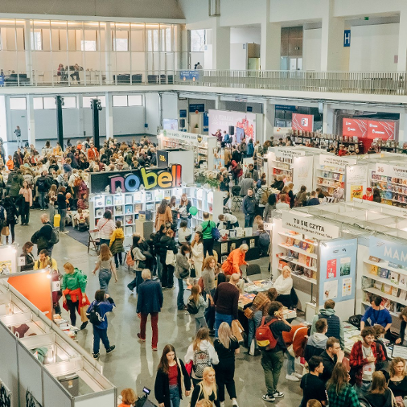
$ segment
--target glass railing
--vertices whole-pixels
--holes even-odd
[[[119,72],[111,72],[94,70],[86,71],[32,71],[31,76],[24,72],[16,73],[7,73],[4,77],[4,85],[0,76],[0,86],[22,86],[46,87],[124,85],[180,85],[231,88],[298,91],[395,95],[407,95],[406,73],[385,72],[375,73],[327,72],[291,71],[263,71],[209,70],[157,70],[139,71],[128,73],[123,71]]]

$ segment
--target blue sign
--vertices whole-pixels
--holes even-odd
[[[199,71],[195,70],[186,70],[184,71],[180,71],[180,79],[184,81],[188,80],[195,81],[199,80],[199,75],[200,75]]]
[[[205,104],[190,104],[189,107],[189,112],[191,113],[195,113],[197,110],[199,113],[203,113],[205,110]]]
[[[331,241],[320,243],[320,256],[319,301],[319,305],[323,305],[326,300],[332,299],[336,302],[354,300],[355,296],[356,266],[357,239],[341,240],[343,239],[337,239]]]
[[[4,82],[5,77],[2,75],[0,75],[0,86],[4,86],[5,80]]]
[[[288,105],[275,105],[275,110],[280,110],[293,111],[297,111],[297,107],[296,106]]]
[[[187,116],[187,110],[185,109],[181,109],[179,112],[179,117],[182,118],[186,118]]]
[[[406,246],[396,242],[384,240],[380,238],[374,236],[370,236],[369,243],[369,254],[372,256],[377,257],[388,262],[407,267],[407,248]]]
[[[345,47],[350,47],[351,43],[351,30],[344,30],[343,45]]]

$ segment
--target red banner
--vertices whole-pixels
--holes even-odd
[[[385,120],[381,121],[370,120],[368,123],[368,128],[367,137],[370,139],[380,138],[384,140],[395,140],[395,121],[389,121]]]
[[[292,116],[292,129],[296,130],[309,131],[313,131],[313,124],[314,116],[312,115],[307,115],[303,114],[293,113]]]
[[[368,120],[356,119],[344,118],[343,121],[343,136],[356,136],[362,138],[366,137],[368,130]]]

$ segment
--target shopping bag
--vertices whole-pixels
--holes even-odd
[[[86,306],[82,306],[81,308],[80,306],[80,312],[81,320],[82,324],[83,322],[87,322],[88,321],[88,317],[86,315]]]

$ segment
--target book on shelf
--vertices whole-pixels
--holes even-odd
[[[142,204],[135,204],[134,207],[134,212],[136,213],[140,213],[138,212],[142,211]]]
[[[293,246],[299,248],[300,244],[300,240],[299,239],[295,239]]]
[[[287,237],[286,245],[289,246],[293,246],[294,242],[294,238],[289,237],[288,239]]]
[[[113,205],[113,201],[111,196],[107,196],[105,200],[105,205],[108,206]]]
[[[131,204],[133,203],[133,199],[132,195],[128,194],[126,194],[125,197],[125,204]]]
[[[123,206],[119,205],[117,206],[115,206],[115,215],[122,215],[123,213]]]
[[[378,273],[378,266],[371,265],[370,270],[369,272],[371,273],[369,274],[376,275],[377,277]]]
[[[126,226],[125,229],[125,235],[127,236],[132,235],[133,231],[133,230],[132,226]]]
[[[125,205],[125,213],[128,214],[129,214],[133,213],[133,206],[132,204],[129,204]]]
[[[378,281],[375,281],[374,284],[374,288],[378,289],[379,290],[385,292],[382,289],[383,283]]]
[[[388,270],[384,268],[380,267],[379,270],[379,274],[378,274],[380,278],[388,279],[386,278],[388,278],[389,270]]]
[[[130,225],[134,223],[133,216],[131,215],[126,215],[125,218],[125,222],[128,226],[130,223]]]
[[[392,268],[399,269],[397,268],[401,268],[401,266],[395,263],[389,262],[388,261],[388,266]]]
[[[373,285],[373,280],[367,277],[363,276],[362,279],[361,283],[362,285],[362,289],[371,288]]]
[[[95,200],[95,206],[98,207],[103,207],[104,205],[104,201],[102,197],[96,197]]]
[[[103,217],[103,209],[96,209],[95,212],[95,216],[96,218],[100,218]]]
[[[395,272],[391,272],[390,275],[390,281],[394,284],[398,284],[399,282],[399,276],[400,276],[399,274]]]
[[[390,308],[391,300],[384,298],[382,302],[383,307],[389,310]]]
[[[400,288],[407,288],[407,276],[406,276],[402,274],[400,274],[399,283]]]
[[[407,290],[401,289],[399,295],[400,300],[404,300],[403,301],[407,299]]]
[[[115,219],[115,221],[119,221],[123,224],[124,223],[124,219],[123,216],[116,216]]]
[[[117,205],[123,205],[124,201],[123,203],[123,196],[121,195],[115,195],[114,198],[114,204]]]
[[[300,244],[300,249],[301,249],[305,251],[306,251],[308,247],[308,243],[304,241],[301,241]]]
[[[398,297],[399,291],[400,290],[396,287],[392,287],[391,295],[397,297]]]
[[[391,295],[392,293],[392,286],[383,283],[382,290],[385,294],[387,294]]]

